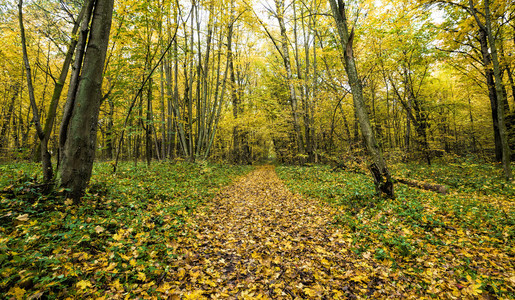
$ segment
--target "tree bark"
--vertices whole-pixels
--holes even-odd
[[[336,23],[341,43],[344,53],[345,67],[352,93],[356,112],[360,125],[361,130],[368,152],[372,159],[370,169],[373,176],[377,192],[393,198],[394,194],[393,182],[386,164],[384,160],[382,152],[376,140],[369,118],[364,101],[361,81],[359,78],[353,54],[353,39],[354,33],[353,29],[349,34],[344,3],[342,0],[329,0]]]
[[[146,156],[147,166],[150,166],[152,159],[152,129],[153,125],[152,106],[152,89],[153,81],[151,77],[148,83],[147,98],[146,123],[144,128],[145,132],[145,148],[146,146],[145,152]]]
[[[512,179],[511,164],[511,156],[508,141],[508,136],[505,122],[504,99],[504,95],[502,89],[502,81],[501,74],[497,52],[497,48],[495,42],[495,38],[492,29],[490,17],[490,0],[484,0],[485,16],[485,25],[490,47],[493,66],[495,81],[495,86],[498,103],[498,116],[499,130],[502,148],[502,161],[505,177],[508,181]],[[478,18],[473,9],[475,18]],[[472,0],[468,0],[470,1],[472,4]]]
[[[498,162],[502,161],[502,146],[498,118],[498,111],[499,103],[498,98],[496,92],[493,69],[491,67],[491,56],[489,51],[488,44],[487,34],[484,28],[480,28],[479,33],[479,38],[482,56],[482,61],[485,68],[485,74],[488,91],[488,95],[490,100],[492,120],[494,133],[495,157]]]
[[[45,142],[45,134],[41,126],[38,108],[35,98],[33,85],[32,76],[30,65],[28,58],[27,48],[26,43],[25,30],[23,22],[23,1],[19,0],[18,9],[19,7],[19,19],[20,31],[24,64],[26,72],[26,77],[31,109],[32,107],[33,120],[36,130],[37,136],[42,143],[41,152],[41,156],[43,168],[43,179],[46,184],[52,180],[53,174],[51,162],[51,158],[50,154],[47,149],[48,143]]]
[[[299,121],[298,110],[298,106],[295,86],[293,80],[293,75],[289,53],[287,32],[286,27],[284,21],[284,0],[275,0],[275,2],[277,13],[277,19],[279,24],[281,37],[281,41],[282,55],[283,61],[287,75],[287,80],[289,89],[291,106],[292,110],[294,132],[297,146],[299,152],[304,154],[304,149],[300,126]]]
[[[75,101],[81,72],[82,72],[83,62],[89,31],[89,23],[90,23],[94,5],[94,0],[86,0],[83,4],[86,8],[85,14],[81,24],[79,38],[77,43],[75,57],[72,69],[73,69],[71,76],[65,105],[63,109],[63,115],[60,127],[59,136],[59,148],[57,168],[59,169],[64,153],[64,147],[67,141],[69,125],[75,105]]]
[[[232,48],[233,29],[234,27],[233,20],[231,19],[228,32],[227,45],[227,57],[229,69],[230,83],[230,91],[232,103],[233,115],[235,122],[233,129],[233,151],[232,158],[235,164],[239,164],[241,161],[240,156],[241,156],[239,128],[238,123],[239,101],[238,96],[236,79],[234,67],[234,60],[233,62],[234,54]]]
[[[8,130],[11,122],[11,118],[13,114],[15,101],[18,96],[19,92],[21,88],[19,83],[15,82],[11,87],[13,91],[13,94],[9,105],[5,116],[3,124],[0,130],[0,151],[2,151],[4,147],[6,149],[5,153],[7,153],[9,142],[7,135]],[[16,115],[15,117],[12,119],[15,119]]]
[[[44,174],[49,177],[50,181],[53,177],[53,169],[51,161],[51,156],[48,150],[48,144],[56,116],[59,102],[72,60],[78,41],[76,37],[80,24],[88,6],[83,5],[79,14],[75,21],[71,34],[70,44],[66,53],[59,77],[55,83],[53,92],[43,130],[44,134],[44,138],[40,142],[39,148],[44,170]]]
[[[112,17],[114,0],[96,0],[94,7],[86,53],[85,54],[81,76],[78,82],[77,93],[72,110],[63,151],[63,158],[60,170],[60,186],[68,191],[69,196],[78,201],[83,194],[91,176],[95,156],[98,118],[101,101],[101,89],[103,77],[103,69],[106,56]]]

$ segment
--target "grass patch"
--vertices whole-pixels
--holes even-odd
[[[0,298],[21,298],[28,297],[54,299],[72,296],[81,298],[94,297],[110,298],[126,296],[144,298],[163,293],[158,287],[169,270],[169,264],[175,259],[176,238],[182,234],[186,218],[201,202],[211,199],[220,188],[230,183],[236,177],[250,171],[251,167],[211,164],[192,164],[183,162],[175,164],[165,163],[155,163],[149,168],[141,164],[136,167],[131,163],[121,163],[116,175],[111,174],[112,167],[106,163],[95,164],[90,187],[81,203],[77,206],[55,194],[44,195],[36,188],[41,175],[37,164],[16,164],[0,166],[0,205]]]

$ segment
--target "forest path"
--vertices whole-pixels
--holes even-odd
[[[297,297],[313,299],[320,298],[336,299],[349,297],[348,288],[352,265],[345,257],[348,250],[342,235],[336,227],[330,225],[334,220],[334,209],[317,201],[306,199],[289,191],[277,176],[273,166],[262,166],[240,179],[218,194],[213,201],[197,211],[189,221],[189,232],[178,238],[177,249],[179,255],[164,283],[172,294],[187,299],[217,298],[242,299],[292,299]]]

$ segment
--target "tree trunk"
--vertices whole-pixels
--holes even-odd
[[[354,104],[359,121],[361,130],[368,152],[372,159],[370,169],[373,176],[377,192],[393,198],[394,194],[393,182],[383,157],[382,152],[377,142],[371,125],[363,98],[362,85],[358,75],[353,54],[353,41],[354,31],[348,31],[345,7],[342,0],[329,0],[337,27],[344,54],[345,66],[346,71],[353,96]]]
[[[76,37],[80,24],[88,6],[83,5],[79,14],[74,24],[71,34],[71,39],[70,44],[66,53],[62,68],[58,79],[54,86],[53,92],[43,130],[44,134],[44,138],[40,142],[39,148],[45,173],[52,179],[53,175],[53,170],[51,162],[51,156],[48,150],[48,144],[56,116],[59,102],[72,60],[78,41]]]
[[[493,66],[495,81],[495,86],[498,103],[498,116],[499,130],[502,148],[502,161],[505,177],[508,181],[512,179],[511,164],[511,156],[508,141],[508,136],[505,122],[504,101],[504,96],[502,90],[502,81],[500,68],[497,53],[497,48],[495,42],[495,38],[492,30],[490,16],[490,0],[484,0],[486,30],[490,47]],[[476,14],[474,18],[478,18]],[[468,0],[470,1],[472,4],[472,0]]]
[[[235,124],[233,128],[233,145],[232,158],[233,162],[237,164],[241,163],[240,155],[241,156],[240,142],[239,127],[237,123],[238,122],[239,102],[237,90],[237,86],[235,73],[234,66],[234,54],[232,48],[232,44],[234,24],[233,16],[231,11],[231,18],[228,30],[227,45],[227,57],[229,70],[230,82],[230,90],[232,105],[233,112],[233,116]],[[233,2],[231,2],[232,7]],[[233,9],[231,6],[231,10]]]
[[[11,123],[11,118],[13,114],[15,101],[18,96],[20,89],[20,84],[16,81],[12,86],[13,94],[5,116],[3,124],[0,130],[0,151],[2,151],[4,147],[6,149],[5,153],[9,152],[8,151],[9,141],[7,137],[7,133],[9,128],[9,124]],[[15,118],[14,116],[13,121]]]
[[[293,81],[293,77],[289,53],[287,32],[284,20],[284,0],[275,0],[276,7],[277,11],[277,19],[279,24],[281,37],[282,57],[285,68],[287,75],[287,81],[289,89],[293,120],[293,124],[295,137],[298,151],[301,153],[304,153],[303,143],[299,121],[298,110],[298,106],[296,93],[295,86]]]
[[[107,122],[106,131],[106,158],[110,160],[113,158],[113,138],[114,116],[114,104],[111,100],[107,100],[109,107],[108,118]]]
[[[94,7],[89,36],[80,79],[78,83],[77,91],[68,127],[64,147],[62,164],[60,170],[60,187],[67,189],[69,196],[78,201],[83,194],[91,176],[95,156],[98,118],[101,101],[102,76],[109,38],[113,8],[113,0],[96,0]]]
[[[19,0],[18,9],[19,7],[19,22],[24,64],[26,71],[26,76],[29,96],[31,108],[32,108],[33,120],[36,130],[37,136],[42,143],[41,152],[41,156],[43,168],[43,177],[45,184],[51,181],[53,177],[53,172],[51,162],[51,157],[48,151],[47,147],[48,145],[46,137],[42,127],[41,128],[39,113],[35,99],[34,90],[31,71],[30,64],[28,58],[27,48],[26,44],[25,31],[23,21],[23,1]]]
[[[146,117],[145,128],[144,126],[145,132],[145,145],[146,147],[145,152],[146,156],[147,166],[150,166],[152,158],[152,129],[153,125],[152,118],[153,120],[152,113],[152,88],[153,82],[152,78],[150,78],[148,83],[147,104]]]
[[[73,69],[70,80],[66,102],[63,111],[63,115],[59,132],[59,148],[57,168],[60,169],[61,161],[64,155],[64,147],[67,140],[69,127],[75,105],[76,96],[81,72],[82,72],[83,62],[89,31],[89,24],[91,20],[94,4],[94,0],[86,0],[83,5],[86,7],[80,30],[79,38],[77,43],[75,57],[72,69]]]
[[[487,83],[489,99],[490,99],[491,111],[494,134],[495,153],[495,157],[498,162],[502,161],[502,146],[499,127],[498,118],[498,111],[499,103],[495,88],[494,73],[491,67],[491,58],[488,47],[487,37],[487,33],[482,29],[480,29],[480,33],[479,39],[481,47],[482,59],[485,70],[486,83]]]
[[[475,134],[474,118],[473,118],[471,102],[470,96],[469,94],[468,99],[469,118],[471,125],[471,130],[472,146],[472,150],[475,154],[477,151],[477,145]]]

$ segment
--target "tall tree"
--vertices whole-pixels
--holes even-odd
[[[77,82],[76,94],[72,94],[67,100],[70,110],[64,112],[69,114],[69,121],[67,128],[65,129],[66,137],[64,142],[62,163],[60,167],[60,185],[69,191],[69,196],[78,201],[83,194],[91,176],[96,147],[98,116],[102,97],[101,92],[103,72],[110,32],[114,0],[96,0],[92,6],[91,23],[89,30],[88,42],[84,54],[80,53],[75,54],[79,58],[83,56],[84,60],[79,62],[80,67],[74,70],[76,76],[80,71],[80,78]],[[89,24],[89,19],[85,17],[83,24]]]
[[[493,65],[495,81],[495,88],[498,101],[499,99],[498,111],[499,131],[501,139],[502,151],[502,162],[505,176],[507,180],[512,180],[511,163],[511,157],[510,148],[508,142],[508,135],[505,122],[505,114],[504,95],[503,91],[500,67],[497,52],[496,40],[492,31],[490,8],[490,0],[484,0],[484,7],[485,23],[484,25],[488,38]],[[473,4],[473,0],[469,0],[472,12],[479,25],[480,22]]]
[[[32,109],[33,121],[36,128],[36,132],[39,140],[43,142],[45,139],[46,135],[41,125],[40,120],[40,116],[35,97],[31,69],[28,56],[27,47],[24,24],[23,21],[23,1],[19,0],[18,6],[19,12],[18,16],[19,18],[20,31],[23,54],[23,59],[26,72],[26,77],[29,96],[30,101],[30,105]],[[44,182],[49,182],[52,178],[52,174],[51,157],[48,151],[47,147],[48,143],[42,143],[41,152],[41,154],[43,165]]]
[[[484,19],[485,13],[479,12],[475,6],[474,1],[466,0],[455,1],[445,0],[425,0],[424,2],[432,4],[438,4],[447,9],[447,21],[442,28],[450,33],[443,40],[450,45],[445,51],[459,54],[468,59],[470,64],[476,68],[475,64],[480,64],[482,69],[480,71],[484,78],[490,102],[495,150],[495,159],[501,163],[503,154],[503,145],[500,131],[499,116],[499,106],[503,103],[499,99],[496,90],[496,85],[491,52],[489,45],[487,29]],[[460,63],[452,64],[456,68],[461,70],[466,73],[471,73]]]
[[[371,172],[374,178],[375,185],[378,192],[383,193],[389,197],[394,197],[394,191],[392,179],[383,156],[382,151],[376,140],[375,134],[372,128],[363,98],[363,90],[361,81],[358,74],[353,51],[354,28],[349,32],[347,21],[345,5],[342,0],[329,0],[338,31],[343,52],[345,68],[351,88],[354,102],[354,106],[359,122],[362,134],[369,154],[372,160],[370,167]]]

